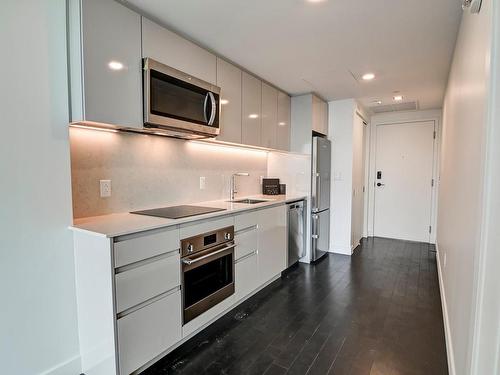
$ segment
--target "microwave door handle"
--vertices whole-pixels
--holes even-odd
[[[208,92],[207,97],[209,97],[211,102],[211,112],[210,117],[208,123],[209,126],[213,125],[216,115],[217,108],[216,107],[216,102],[214,94],[212,92]]]
[[[207,112],[207,105],[210,93],[207,93],[204,100],[203,110],[204,118],[205,122],[208,123]]]

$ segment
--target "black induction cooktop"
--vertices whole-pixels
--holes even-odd
[[[181,206],[176,206],[159,208],[147,210],[137,211],[131,212],[132,214],[136,214],[159,217],[172,219],[176,219],[204,214],[226,210],[222,208],[204,207],[200,206],[184,205],[179,205]]]

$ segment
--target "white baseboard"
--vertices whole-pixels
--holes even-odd
[[[446,298],[442,274],[439,249],[438,243],[436,241],[436,257],[438,273],[439,284],[441,299],[443,315],[445,335],[447,355],[449,371],[449,375],[456,375],[454,355],[453,345],[452,340],[450,327],[448,313]]]
[[[81,372],[81,359],[79,354],[47,370],[39,374],[41,375],[79,375]]]
[[[329,252],[332,252],[338,254],[347,255],[351,256],[353,252],[350,246],[334,246],[332,250]]]

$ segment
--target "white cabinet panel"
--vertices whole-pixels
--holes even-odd
[[[271,86],[265,83],[262,83],[262,111],[261,134],[261,146],[268,148],[276,148],[276,134],[278,119],[278,90]]]
[[[235,261],[253,252],[257,252],[259,244],[258,241],[259,234],[257,228],[251,230],[245,231],[241,233],[237,233],[235,236],[235,242],[236,246],[235,251]]]
[[[235,300],[238,301],[245,297],[255,290],[260,286],[260,281],[258,275],[258,261],[256,253],[251,253],[246,257],[236,262],[235,267]]]
[[[286,206],[280,206],[260,211],[259,230],[259,254],[258,252],[260,282],[263,284],[279,274],[286,268],[287,242],[286,211]]]
[[[235,230],[236,232],[242,230],[257,226],[258,225],[259,215],[258,211],[252,211],[254,212],[245,213],[235,216],[234,222]]]
[[[181,339],[181,293],[178,291],[117,320],[118,340],[118,346],[120,370],[120,375],[127,375],[134,371],[160,354]]]
[[[243,71],[242,76],[242,143],[248,145],[261,146],[261,122],[262,112],[261,108],[262,84],[261,80]]]
[[[233,65],[217,57],[217,84],[221,89],[221,109],[220,126],[221,130],[220,134],[216,139],[228,142],[241,143],[242,113],[242,105],[241,101],[242,91],[242,73],[240,69]]]
[[[327,103],[318,97],[312,94],[312,130],[316,132],[320,133],[324,135],[328,135],[328,108]]]
[[[178,249],[180,248],[179,231],[176,227],[146,232],[130,238],[126,237],[114,243],[114,249],[115,267],[119,267]]]
[[[166,29],[159,25],[143,17],[142,20],[142,35],[143,57],[149,57],[162,63],[215,85],[216,83],[216,56],[195,44]]]
[[[179,286],[181,282],[180,275],[180,256],[178,252],[173,254],[167,254],[166,257],[154,261],[120,273],[116,274],[115,278],[116,296],[116,308],[118,313],[144,302],[165,292]]]
[[[83,84],[78,88],[84,90],[83,97],[83,118],[72,118],[72,123],[82,120],[143,129],[142,106],[141,20],[139,15],[115,1],[87,0],[81,2],[81,40],[83,44],[81,60],[83,72]],[[81,62],[72,60],[70,64],[78,64]],[[72,85],[72,91],[80,85]],[[75,109],[75,113],[80,112]]]
[[[283,92],[278,92],[278,114],[276,132],[276,149],[288,151],[290,150],[290,140],[291,118],[291,100],[290,96]]]
[[[208,232],[228,227],[234,225],[234,216],[230,216],[217,219],[214,218],[206,220],[188,224],[181,225],[180,232],[180,238],[183,239]]]

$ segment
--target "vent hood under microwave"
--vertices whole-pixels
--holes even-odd
[[[178,138],[197,139],[215,137],[220,133],[220,88],[209,83],[158,62],[150,58],[144,58],[143,63],[143,88],[144,110],[144,128],[151,131]]]

